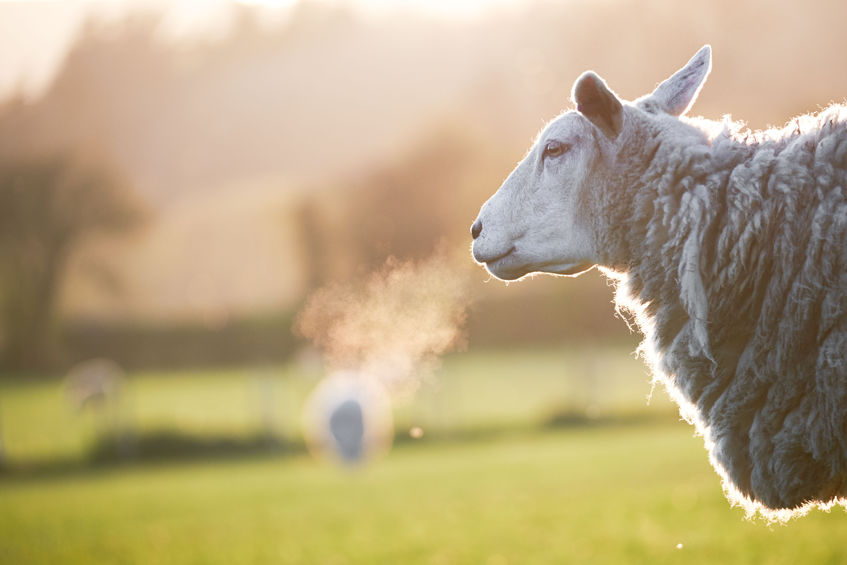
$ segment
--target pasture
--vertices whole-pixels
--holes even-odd
[[[409,425],[421,425],[427,432],[422,440],[400,442],[388,456],[362,468],[342,469],[312,459],[304,453],[111,466],[76,467],[33,475],[13,473],[0,477],[0,563],[259,563],[346,564],[667,563],[841,563],[847,560],[847,513],[839,508],[776,526],[746,521],[741,510],[729,508],[701,443],[689,426],[678,421],[660,390],[648,407],[644,399],[650,388],[643,368],[622,350],[505,352],[451,357],[416,397],[397,410],[398,436]],[[315,379],[294,366],[272,369],[276,385],[257,385],[250,371],[134,375],[131,384],[134,427],[149,430],[175,425],[191,433],[251,434],[262,425],[251,396],[258,390],[272,390],[281,414],[273,423],[281,433],[296,434],[297,394],[306,394]],[[9,458],[84,457],[86,445],[98,424],[87,415],[35,413],[61,398],[61,385],[53,381],[2,385],[3,424]],[[589,414],[559,428],[542,425],[556,415]],[[27,434],[17,427],[25,423],[32,427]],[[66,433],[51,437],[61,424]]]

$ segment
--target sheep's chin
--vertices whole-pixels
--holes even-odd
[[[487,271],[499,279],[506,281],[511,281],[519,279],[529,274],[538,273],[542,273],[565,276],[577,276],[591,269],[594,265],[588,262],[574,263],[548,263],[540,265],[508,266],[503,264],[503,261],[496,261],[486,264]]]
[[[544,272],[558,275],[569,276],[577,276],[593,268],[595,264],[591,263],[585,262],[584,263],[564,264],[545,268],[540,272]]]

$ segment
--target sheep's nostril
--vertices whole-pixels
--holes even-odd
[[[471,228],[471,234],[473,238],[474,239],[478,238],[482,230],[482,225],[481,220],[477,219],[474,223]]]

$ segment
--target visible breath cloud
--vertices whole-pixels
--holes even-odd
[[[418,262],[389,259],[382,268],[360,281],[344,284],[334,284],[317,291],[309,298],[295,325],[294,329],[324,351],[325,359],[330,370],[353,369],[365,378],[373,379],[394,395],[412,392],[423,377],[435,367],[441,355],[452,348],[464,345],[463,329],[468,299],[466,272],[444,252],[437,252],[429,258]]]

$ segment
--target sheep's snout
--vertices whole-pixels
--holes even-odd
[[[480,264],[484,264],[490,271],[504,259],[511,255],[515,252],[515,247],[511,239],[499,237],[491,237],[498,235],[496,229],[492,232],[489,228],[484,234],[482,217],[481,214],[471,226],[471,236],[473,237],[472,252],[474,260]]]

